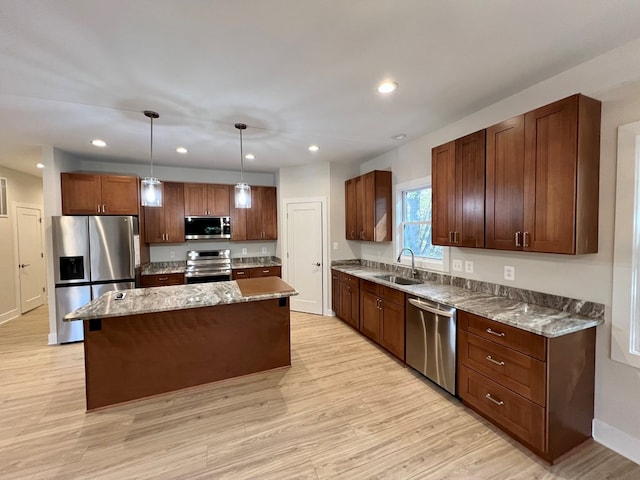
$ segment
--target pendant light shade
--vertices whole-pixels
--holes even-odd
[[[243,154],[242,131],[246,129],[248,125],[241,123],[236,123],[235,126],[240,132],[240,149],[241,171],[241,176],[240,181],[235,186],[235,208],[251,208],[251,188],[243,179],[243,161],[244,157]]]
[[[162,207],[162,195],[163,191],[161,182],[157,178],[153,176],[153,120],[159,118],[159,114],[156,112],[147,110],[142,113],[150,119],[150,176],[143,178],[141,182],[141,205],[147,207]]]

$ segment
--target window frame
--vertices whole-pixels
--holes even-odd
[[[394,236],[394,263],[404,244],[403,241],[404,195],[405,192],[422,188],[432,188],[432,182],[431,175],[404,182],[399,183],[394,186],[395,209]],[[438,272],[446,273],[450,272],[449,257],[450,248],[443,246],[443,260],[430,259],[426,257],[415,257],[415,266],[421,268]],[[411,266],[411,255],[403,253],[399,262],[404,266]]]
[[[640,121],[618,127],[618,146],[617,167],[613,271],[612,298],[611,359],[640,369],[640,183]]]

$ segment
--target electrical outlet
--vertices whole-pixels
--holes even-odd
[[[247,248],[242,248],[241,253],[244,255],[248,254],[247,253]]]
[[[462,271],[462,260],[458,259],[454,259],[453,262],[452,267],[454,271]]]
[[[338,250],[339,246],[338,242],[333,242],[333,250]]]
[[[514,281],[515,279],[515,267],[513,266],[504,266],[504,278],[505,280]]]
[[[465,272],[468,273],[473,273],[474,270],[473,265],[473,261],[467,261],[469,260],[465,261]]]
[[[267,247],[262,247],[261,252],[264,254],[268,253]]]
[[[169,253],[169,257],[172,259],[175,258],[175,251],[171,250]]]

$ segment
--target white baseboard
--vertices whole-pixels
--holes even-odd
[[[55,333],[49,333],[48,336],[48,345],[57,345],[57,334]]]
[[[16,318],[20,316],[20,312],[16,309],[14,309],[0,315],[0,324],[1,324]]]
[[[626,433],[601,421],[593,419],[593,437],[596,441],[636,463],[640,464],[640,439],[633,437]]]

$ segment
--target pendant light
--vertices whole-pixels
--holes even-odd
[[[158,178],[153,176],[153,120],[159,118],[159,114],[156,112],[147,110],[142,113],[150,119],[150,176],[144,178],[141,182],[141,205],[147,207],[162,207],[162,185]]]
[[[240,132],[240,149],[241,171],[241,177],[239,182],[235,185],[235,208],[251,208],[251,188],[243,179],[243,154],[242,131],[246,129],[248,125],[241,123],[236,123],[235,126]]]

